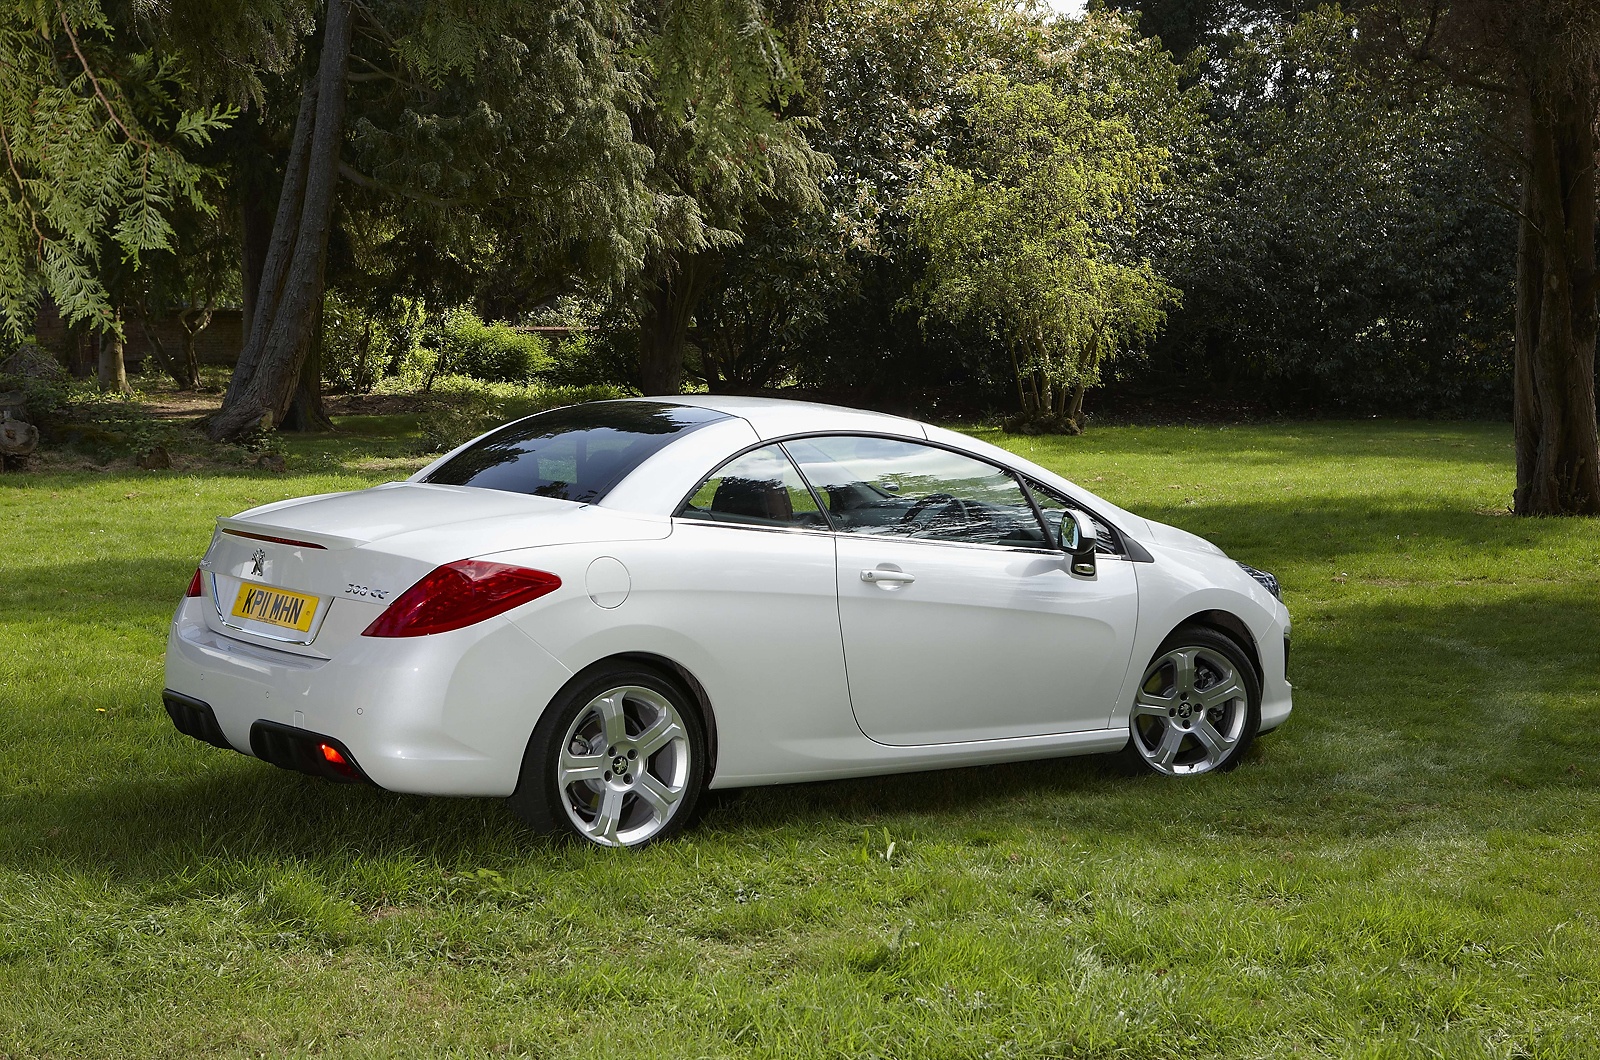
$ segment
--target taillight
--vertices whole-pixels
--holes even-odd
[[[202,571],[197,567],[185,593],[185,598],[195,598],[203,595],[202,580]]]
[[[361,635],[372,637],[407,637],[427,635],[461,628],[484,620],[555,591],[562,584],[559,577],[550,573],[488,561],[464,560],[438,567],[395,599]]]

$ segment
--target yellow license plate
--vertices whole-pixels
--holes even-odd
[[[317,606],[317,597],[279,589],[247,584],[241,586],[231,612],[232,616],[266,623],[303,632],[309,631]]]

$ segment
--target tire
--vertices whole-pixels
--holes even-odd
[[[602,847],[633,847],[669,838],[691,822],[705,783],[707,744],[699,710],[680,686],[659,672],[634,664],[607,667],[578,678],[556,696],[534,730],[525,753],[517,788],[508,801],[511,809],[535,832],[565,834]]]
[[[1259,675],[1236,641],[1210,628],[1190,626],[1175,630],[1162,644],[1145,669],[1129,719],[1130,740],[1123,757],[1138,768],[1170,776],[1188,776],[1232,770],[1242,759],[1259,730],[1261,695]]]

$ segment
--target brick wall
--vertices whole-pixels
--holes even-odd
[[[39,310],[35,332],[39,345],[56,353],[71,370],[80,375],[92,374],[97,360],[96,337],[81,335],[75,345],[54,305],[46,301]],[[209,326],[197,336],[196,355],[201,364],[233,365],[237,362],[242,344],[242,311],[236,307],[214,310]],[[126,337],[124,359],[130,373],[153,373],[161,370],[142,327],[137,320],[127,320],[124,325]],[[153,322],[154,329],[171,357],[181,357],[183,331],[175,314],[169,314]]]

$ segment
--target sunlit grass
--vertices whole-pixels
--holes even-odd
[[[1600,976],[1600,726],[1600,523],[1509,518],[1510,434],[1504,425],[1345,423],[1221,429],[1104,428],[1077,439],[996,439],[1134,511],[1207,535],[1239,559],[1277,572],[1294,616],[1296,714],[1235,773],[1182,784],[1126,775],[1094,758],[749,792],[675,844],[618,856],[531,841],[495,801],[422,799],[320,783],[179,737],[158,704],[166,622],[218,515],[284,496],[361,487],[420,467],[410,422],[351,419],[343,434],[291,443],[290,474],[91,473],[0,477],[0,1056],[411,1055],[902,1057],[1590,1057],[1600,1054],[1594,999]]]

